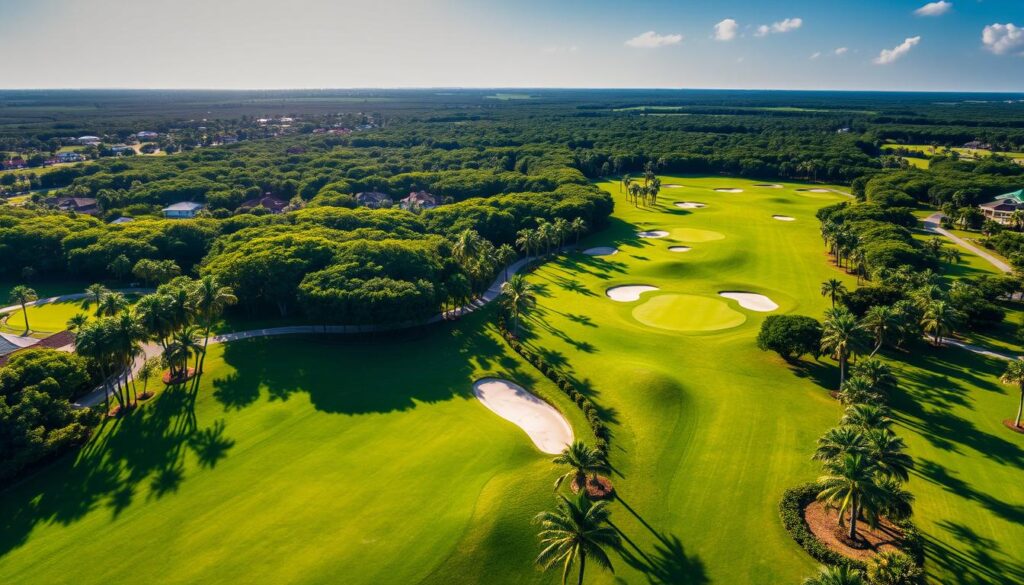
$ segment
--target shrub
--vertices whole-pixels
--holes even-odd
[[[761,327],[757,340],[757,346],[764,351],[775,351],[785,359],[793,359],[809,353],[817,356],[820,351],[822,328],[819,322],[812,317],[796,315],[773,315],[766,318]]]

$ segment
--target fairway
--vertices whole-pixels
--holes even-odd
[[[195,392],[169,389],[131,418],[109,423],[79,456],[62,460],[0,494],[0,583],[92,584],[116,582],[207,583],[221,582],[336,583],[342,574],[347,582],[374,583],[451,582],[455,575],[477,582],[552,582],[532,566],[537,547],[530,519],[552,502],[551,484],[558,471],[520,428],[487,409],[473,395],[473,381],[488,376],[507,378],[537,394],[553,397],[579,437],[593,441],[582,415],[548,381],[506,349],[483,316],[472,316],[457,326],[442,326],[408,340],[339,342],[289,337],[212,346],[206,373]]]

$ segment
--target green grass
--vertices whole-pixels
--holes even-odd
[[[993,151],[985,149],[969,149],[961,147],[955,147],[949,148],[941,146],[936,150],[930,145],[914,145],[886,144],[881,147],[885,150],[891,150],[902,149],[914,152],[919,152],[927,156],[933,156],[937,153],[944,154],[948,151],[954,151],[963,157],[974,158],[993,155]],[[1024,158],[1024,152],[996,152],[995,154],[1013,159],[1020,159]]]
[[[484,313],[404,339],[336,341],[318,337],[246,341],[213,348],[197,390],[169,389],[126,420],[108,423],[79,455],[59,461],[0,494],[0,583],[276,583],[555,582],[555,574],[543,574],[531,565],[537,550],[532,516],[553,504],[551,485],[558,471],[519,428],[493,414],[472,396],[472,381],[489,374],[509,378],[553,400],[568,417],[578,437],[590,434],[580,412],[545,379],[504,346]]]
[[[67,322],[73,316],[80,313],[85,314],[91,319],[94,315],[94,307],[87,307],[83,301],[66,301],[28,307],[24,313],[21,309],[0,318],[0,330],[9,333],[21,333],[26,330],[25,317],[26,311],[28,315],[28,323],[33,333],[40,334],[55,333],[65,330]]]

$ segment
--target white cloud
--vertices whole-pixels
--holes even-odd
[[[757,29],[755,35],[759,37],[763,37],[772,33],[786,33],[801,28],[803,23],[802,18],[787,18],[781,21],[778,21],[770,25],[760,25]]]
[[[625,45],[635,48],[642,48],[649,49],[679,44],[683,39],[683,35],[679,34],[672,34],[660,35],[653,31],[647,31],[625,42]]]
[[[921,37],[919,36],[906,38],[900,45],[891,49],[885,49],[881,51],[879,55],[874,61],[875,64],[883,65],[892,63],[906,54],[915,46],[920,43]]]
[[[811,54],[810,58],[811,60],[815,60],[821,57],[822,53],[820,52],[815,52]]]
[[[920,16],[940,16],[949,12],[953,8],[953,3],[945,0],[934,1],[926,4],[914,11],[914,14]]]
[[[736,37],[739,26],[737,20],[730,18],[726,18],[714,26],[714,39],[720,41],[731,41]]]
[[[986,26],[983,30],[982,41],[986,48],[993,53],[1001,55],[1020,49],[1024,49],[1024,27],[1020,27],[1011,23],[1003,24],[996,24]]]
[[[841,56],[847,53],[849,49],[846,47],[839,47],[834,50],[834,54],[838,56]]]

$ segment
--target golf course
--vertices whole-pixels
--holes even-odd
[[[277,583],[382,583],[555,583],[559,575],[536,568],[537,528],[530,519],[553,504],[552,482],[563,470],[551,464],[551,441],[596,440],[579,408],[501,338],[494,304],[454,322],[377,337],[282,336],[211,345],[202,377],[164,389],[131,417],[108,419],[83,449],[40,469],[1,492],[0,582],[81,584],[144,581],[183,583],[253,580]],[[816,210],[848,198],[840,189],[756,182],[737,178],[665,176],[656,204],[634,205],[616,181],[599,184],[616,200],[609,226],[538,266],[527,278],[537,292],[536,305],[522,315],[520,338],[527,349],[570,376],[612,429],[608,458],[617,498],[608,508],[624,546],[611,557],[615,572],[592,570],[588,583],[797,583],[820,565],[786,533],[777,507],[785,489],[816,479],[821,466],[811,459],[816,439],[840,418],[843,408],[828,392],[838,384],[838,366],[828,356],[787,362],[754,343],[764,318],[781,313],[820,317],[831,302],[819,293],[822,282],[835,278],[855,289],[857,279],[833,265],[822,244]],[[1024,580],[1024,488],[1019,481],[1024,435],[1011,434],[999,423],[1012,409],[1014,389],[998,383],[1005,362],[950,347],[889,359],[901,382],[890,403],[896,428],[917,463],[907,487],[915,497],[914,520],[924,534],[927,574],[934,583],[994,583]],[[559,432],[547,435],[498,396],[484,404],[495,389],[541,398],[564,416],[535,401]],[[34,329],[66,317],[64,303],[29,309]],[[986,272],[978,258],[966,253],[958,276]]]

